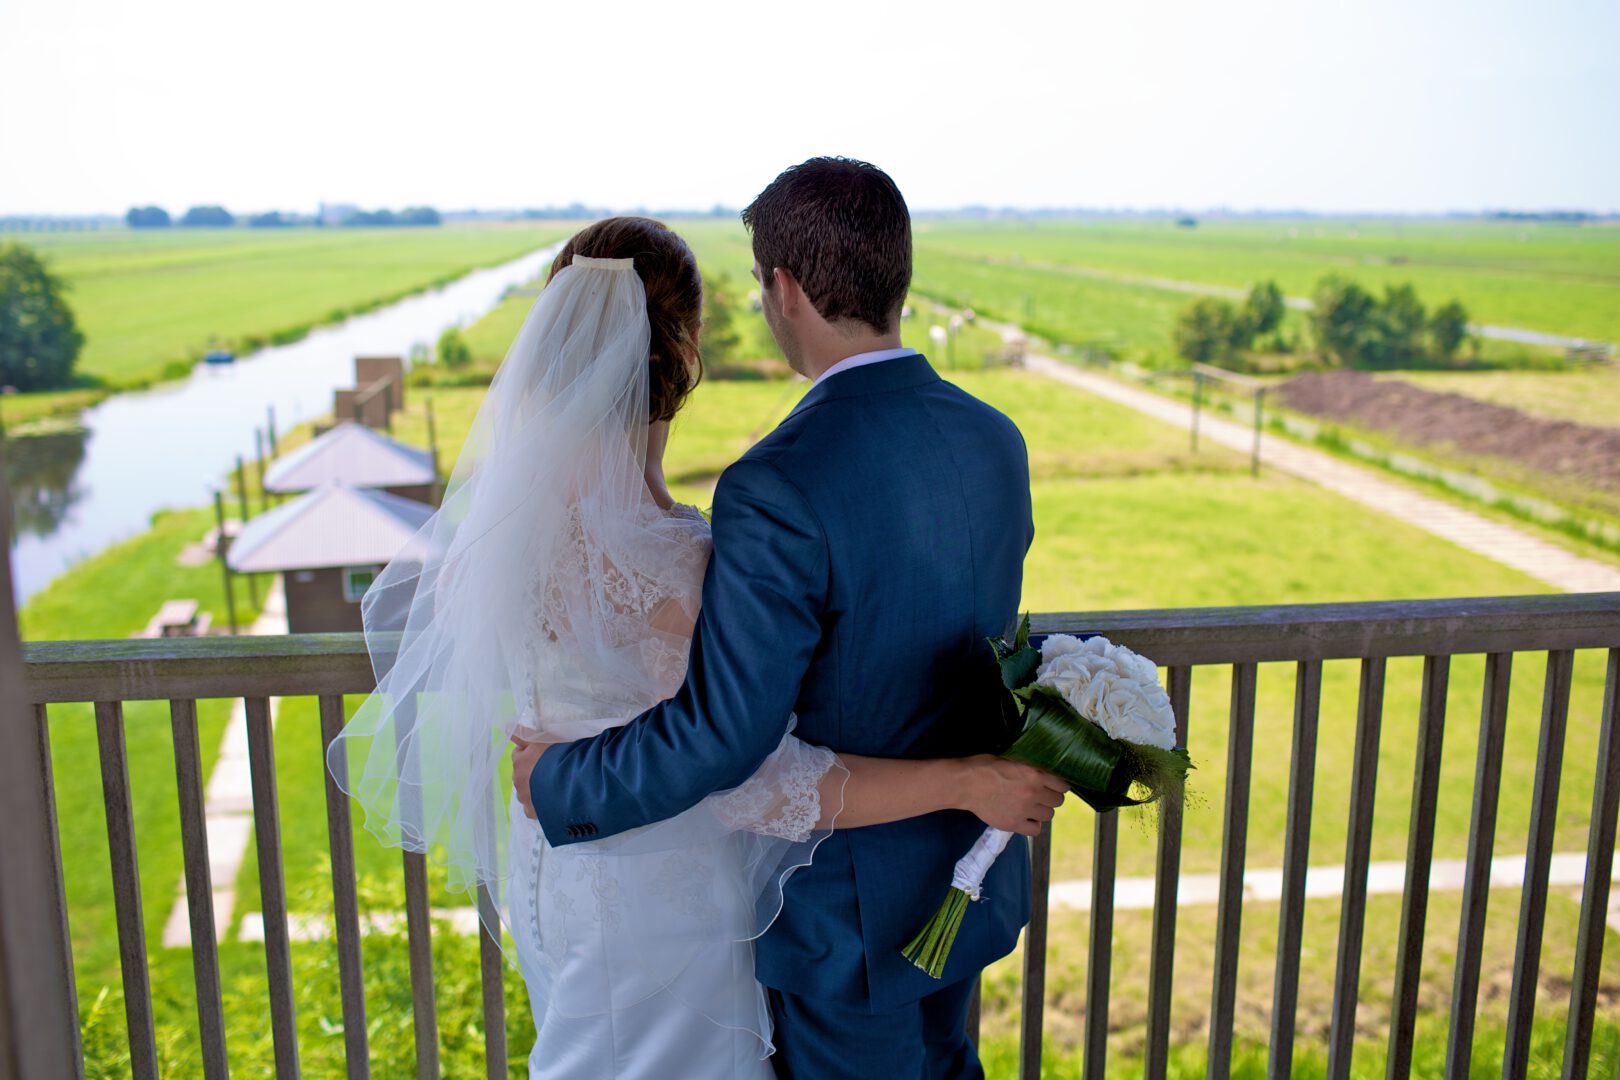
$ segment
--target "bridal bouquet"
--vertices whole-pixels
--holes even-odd
[[[1012,644],[1000,638],[991,640],[1004,682],[1024,720],[1021,733],[1002,757],[1037,767],[1068,781],[1075,792],[1098,812],[1182,795],[1187,771],[1193,767],[1186,750],[1176,747],[1176,727],[1168,695],[1158,681],[1156,665],[1130,650],[1097,636],[1082,640],[1069,635],[1049,635],[1038,651],[1029,644],[1029,623],[1026,616]],[[986,873],[1014,834],[991,827],[956,865],[952,885],[936,913],[903,951],[908,959],[935,978],[941,977],[969,900],[977,900]]]

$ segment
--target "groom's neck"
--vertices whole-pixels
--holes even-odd
[[[899,348],[902,344],[898,327],[889,332],[877,332],[861,324],[861,329],[847,330],[842,327],[828,327],[828,333],[819,337],[805,352],[805,375],[813,381],[842,360],[865,353]]]

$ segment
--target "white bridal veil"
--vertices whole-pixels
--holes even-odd
[[[513,815],[508,755],[513,731],[560,740],[589,736],[633,717],[679,689],[708,554],[708,530],[700,514],[659,509],[646,489],[649,327],[644,288],[629,259],[576,258],[556,274],[537,300],[478,410],[439,509],[364,595],[361,616],[378,684],[329,750],[328,766],[342,787],[365,806],[367,828],[384,843],[426,853],[447,868],[450,888],[474,897],[483,888],[512,933],[530,986],[556,1014],[586,1016],[627,1007],[664,991],[725,1026],[756,1031],[768,1045],[768,1020],[754,995],[723,1005],[702,981],[706,953],[757,937],[780,910],[782,882],[820,842],[818,784],[838,765],[835,756],[792,739],[783,718],[761,720],[784,726],[782,746],[743,787],[710,798],[677,818],[605,840],[551,850],[528,819]],[[589,877],[594,917],[581,916],[567,893]],[[584,949],[598,973],[589,980],[571,979],[567,967]]]

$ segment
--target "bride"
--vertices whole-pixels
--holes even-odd
[[[753,971],[752,946],[784,904],[784,888],[830,830],[885,823],[952,808],[972,811],[989,823],[1032,835],[1062,799],[1061,785],[1035,770],[987,756],[922,762],[839,755],[793,738],[790,721],[777,749],[742,787],[712,796],[675,818],[605,839],[553,848],[511,792],[510,747],[583,738],[620,724],[676,692],[682,683],[712,540],[704,516],[671,496],[662,467],[671,422],[698,380],[702,284],[692,251],[675,233],[649,218],[619,217],[592,224],[568,241],[480,407],[440,508],[365,594],[361,610],[378,684],[329,750],[328,765],[341,786],[365,806],[367,827],[384,843],[430,853],[447,867],[450,887],[473,895],[495,941],[505,929],[530,993],[537,1038],[529,1060],[531,1078],[770,1077],[771,1018]]]

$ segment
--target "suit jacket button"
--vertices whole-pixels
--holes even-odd
[[[598,830],[597,826],[592,823],[588,823],[584,827],[586,835],[595,835]]]

